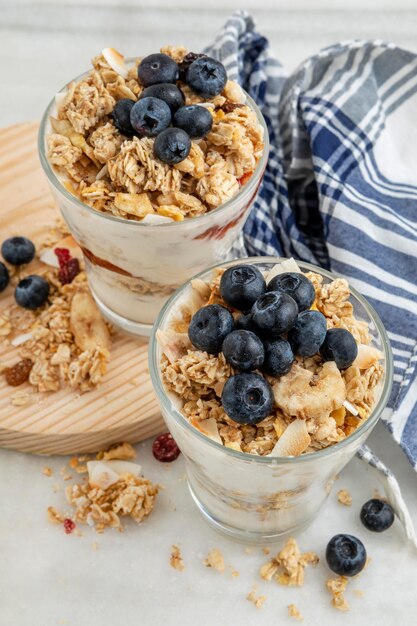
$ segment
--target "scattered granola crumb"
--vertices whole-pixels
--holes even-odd
[[[112,445],[107,451],[102,451],[97,454],[96,458],[99,460],[131,460],[136,458],[136,452],[133,446],[127,442]]]
[[[51,506],[49,506],[47,510],[48,521],[51,523],[56,524],[61,524],[64,522],[64,518],[58,511],[55,507]]]
[[[294,618],[299,621],[303,621],[303,617],[295,604],[291,604],[287,606],[288,612],[288,616]]]
[[[42,471],[45,476],[50,477],[53,475],[53,471],[51,467],[49,466],[44,466],[43,470]]]
[[[266,596],[264,595],[257,595],[258,591],[258,589],[256,585],[254,585],[252,591],[248,593],[246,597],[248,601],[252,602],[256,608],[260,609],[263,605],[266,600]]]
[[[180,549],[177,545],[174,544],[171,549],[170,562],[171,567],[179,571],[183,571],[185,569],[185,565],[181,554]]]
[[[231,576],[232,578],[236,578],[240,576],[239,571],[235,570],[232,566],[231,568]]]
[[[217,548],[213,548],[208,554],[206,558],[203,562],[206,567],[213,568],[219,572],[223,572],[225,570],[225,566],[223,554]]]
[[[338,501],[345,506],[351,506],[352,502],[352,498],[350,492],[346,489],[342,489],[338,491],[337,496]]]
[[[334,578],[329,578],[326,582],[326,586],[328,591],[333,595],[332,599],[331,604],[337,609],[341,611],[349,611],[349,606],[344,596],[349,580],[349,578],[344,576],[338,576]]]
[[[92,549],[95,551],[97,551],[99,547],[99,546],[98,542],[95,542],[95,540],[92,544]]]
[[[67,466],[63,466],[60,471],[60,474],[64,481],[67,481],[72,479],[73,478],[71,474],[68,471],[66,467]]]
[[[304,582],[304,570],[306,566],[310,564],[317,565],[319,558],[314,552],[301,553],[297,543],[294,539],[290,538],[282,550],[273,558],[262,566],[260,570],[260,576],[265,580],[270,580],[275,579],[279,584],[290,586],[302,586]]]
[[[353,589],[352,591],[355,596],[359,598],[363,598],[364,596],[364,592],[361,590],[357,589]]]
[[[269,555],[271,551],[269,547],[263,547],[263,549],[262,550],[265,555]]]
[[[75,469],[78,465],[79,462],[77,457],[73,457],[72,459],[71,457],[69,464],[70,468]]]

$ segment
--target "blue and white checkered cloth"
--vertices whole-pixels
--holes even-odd
[[[251,16],[240,10],[228,20],[209,52],[225,63],[230,78],[237,80],[257,103],[264,115],[269,129],[271,146],[269,160],[262,185],[244,231],[244,243],[247,254],[290,256],[319,265],[343,275],[368,299],[378,312],[388,332],[393,351],[395,372],[392,394],[382,419],[413,465],[417,470],[417,55],[380,41],[351,41],[329,47],[305,62],[289,78],[270,51],[267,39],[256,32]]]

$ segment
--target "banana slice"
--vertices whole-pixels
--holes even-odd
[[[108,329],[92,297],[89,293],[81,292],[74,295],[71,305],[70,318],[70,324],[77,346],[84,351],[99,348],[108,352],[110,351],[111,341]]]

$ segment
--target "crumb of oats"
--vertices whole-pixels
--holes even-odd
[[[53,471],[51,467],[49,466],[44,466],[42,472],[45,476],[50,477],[53,475]]]
[[[136,452],[133,446],[127,442],[112,445],[107,451],[101,451],[97,454],[96,458],[99,460],[103,460],[107,461],[112,460],[131,460],[136,458]]]
[[[364,594],[365,595],[363,591],[358,589],[353,589],[352,591],[355,596],[359,598],[364,598]]]
[[[255,607],[259,609],[262,607],[266,600],[266,596],[264,595],[258,595],[258,590],[256,586],[254,585],[253,589],[247,594],[246,599],[254,604]]]
[[[217,548],[213,548],[208,554],[206,558],[203,562],[206,567],[212,568],[222,573],[225,569],[225,564],[223,554]]]
[[[50,523],[57,524],[63,524],[64,520],[64,518],[55,507],[51,506],[49,506],[47,510],[47,514],[48,520]]]
[[[352,498],[350,492],[346,489],[342,489],[338,491],[337,496],[338,501],[345,506],[351,506],[352,502]]]
[[[236,578],[240,576],[239,571],[235,570],[232,566],[231,568],[231,576],[232,578]]]
[[[174,544],[171,549],[170,562],[171,567],[179,571],[183,571],[185,569],[185,565],[181,554],[179,546],[178,546]]]
[[[341,611],[349,611],[349,606],[344,596],[349,580],[349,578],[344,576],[338,576],[333,578],[329,578],[326,582],[326,587],[328,591],[332,594],[332,600],[331,602],[332,606]]]
[[[71,474],[68,471],[66,467],[67,466],[63,466],[60,471],[60,474],[64,481],[67,481],[72,479],[73,478]]]
[[[319,558],[314,552],[309,552],[301,553],[297,543],[294,538],[290,538],[284,547],[277,555],[262,566],[260,570],[260,576],[265,580],[275,580],[282,585],[291,586],[302,586],[304,582],[304,570],[306,566],[310,564],[317,565]]]
[[[295,604],[291,604],[287,606],[288,614],[289,617],[292,617],[299,621],[303,621],[303,617]]]
[[[95,542],[92,543],[92,548],[94,551],[98,550],[99,546],[98,542],[93,541]]]
[[[74,469],[78,466],[79,462],[77,457],[72,457],[69,462],[69,464],[70,468]]]
[[[77,465],[75,469],[76,473],[81,474],[87,473],[88,471],[87,465],[79,465],[81,464]]]
[[[269,555],[271,551],[269,547],[263,547],[262,551],[264,555]]]
[[[22,391],[17,391],[11,395],[11,404],[14,406],[24,406],[30,403],[30,395],[28,392]]]
[[[52,488],[54,492],[55,493],[59,492],[60,488],[60,485],[56,483],[52,485]]]

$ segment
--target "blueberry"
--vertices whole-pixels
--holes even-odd
[[[253,331],[252,320],[251,315],[249,314],[242,314],[236,319],[235,320],[235,328],[238,330],[244,330]]]
[[[22,236],[15,236],[4,241],[1,248],[2,255],[6,261],[13,265],[19,266],[20,265],[27,264],[32,261],[35,255],[35,246],[30,240]]]
[[[271,414],[274,400],[271,386],[260,374],[252,373],[240,373],[230,377],[226,382],[223,389],[221,400],[224,409],[227,415],[236,422],[243,424],[255,424],[261,421]]]
[[[178,64],[168,55],[161,53],[155,53],[144,58],[140,63],[138,67],[138,77],[141,84],[146,87],[160,83],[175,83],[179,76]]]
[[[362,506],[360,514],[360,518],[364,526],[369,530],[375,532],[382,532],[388,529],[393,524],[395,515],[393,509],[390,504],[382,500],[376,499],[371,499]]]
[[[117,101],[111,115],[115,126],[120,133],[127,136],[131,136],[135,133],[130,120],[131,110],[134,104],[134,101],[128,98],[124,98]]]
[[[222,92],[227,82],[227,74],[225,68],[222,63],[210,57],[206,56],[196,60],[191,64],[186,73],[186,81],[190,88],[198,94],[204,97],[216,96]]]
[[[225,339],[222,346],[222,351],[227,362],[235,368],[241,371],[249,371],[257,369],[261,366],[264,360],[265,351],[261,340],[253,332],[246,330],[233,330]]]
[[[326,319],[323,314],[318,311],[307,310],[299,314],[293,326],[288,335],[288,339],[292,347],[294,354],[303,357],[309,357],[315,355],[319,350],[325,340],[327,329]]]
[[[190,105],[188,106],[184,106],[178,109],[174,116],[173,123],[176,127],[183,129],[192,138],[197,139],[202,138],[210,132],[213,124],[213,118],[208,108],[200,105]]]
[[[350,366],[356,358],[358,351],[357,344],[352,334],[344,328],[332,328],[327,331],[325,339],[320,349],[320,353],[325,361],[335,361],[338,368],[340,369],[344,369]]]
[[[169,106],[162,100],[152,97],[147,97],[135,102],[131,110],[130,117],[131,124],[135,132],[140,136],[154,137],[169,126],[171,122],[171,112]]]
[[[183,130],[175,128],[168,128],[159,134],[154,143],[154,153],[157,158],[168,164],[175,164],[180,162],[188,156],[191,148],[191,141],[188,135]]]
[[[298,311],[297,305],[294,299],[286,293],[272,292],[267,292],[258,298],[254,304],[251,311],[252,315],[252,321],[255,331],[267,336],[276,337],[288,331],[293,325],[297,317]]]
[[[172,114],[184,105],[185,100],[184,95],[180,89],[174,83],[159,83],[148,87],[143,90],[138,99],[142,99],[145,97],[154,97],[164,101],[170,108]]]
[[[264,278],[260,271],[255,266],[249,265],[238,265],[229,268],[223,273],[220,283],[220,291],[222,297],[228,305],[242,311],[246,311],[250,310],[255,301],[263,294],[265,293],[266,285]]]
[[[222,349],[223,342],[227,335],[233,331],[234,327],[233,317],[228,309],[220,305],[215,304],[203,307],[194,314],[189,325],[188,333],[190,340],[195,347],[211,354],[218,354]]]
[[[313,283],[303,274],[296,272],[288,272],[276,276],[268,283],[268,291],[273,291],[284,292],[291,296],[296,302],[300,312],[310,309],[315,299],[315,291]]]
[[[333,537],[329,542],[326,549],[326,558],[328,565],[332,571],[341,576],[354,576],[363,570],[366,562],[367,556],[365,547],[359,539],[351,535],[339,534]]]
[[[289,342],[281,338],[276,338],[278,339],[264,341],[265,357],[264,362],[262,367],[262,371],[271,376],[280,376],[289,372],[294,361],[294,355]]]
[[[34,310],[42,306],[48,299],[50,288],[48,281],[41,277],[36,275],[29,275],[18,283],[15,290],[15,297],[17,304],[26,309]]]
[[[4,290],[7,286],[9,283],[9,272],[7,268],[4,264],[4,263],[0,262],[0,292]]]

